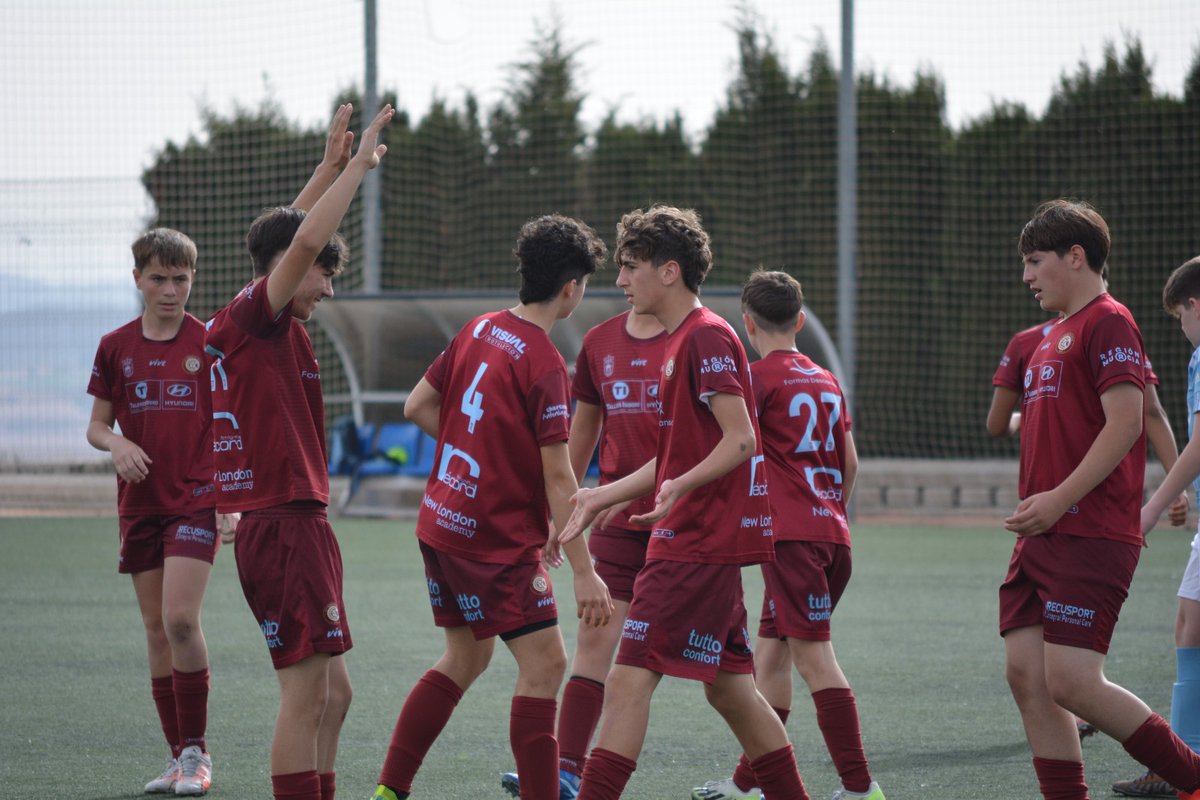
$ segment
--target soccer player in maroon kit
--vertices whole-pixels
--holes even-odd
[[[764,793],[774,800],[807,799],[783,724],[755,687],[739,567],[773,559],[773,540],[766,477],[746,355],[736,334],[726,322],[703,306],[698,295],[712,262],[708,237],[694,211],[658,206],[625,214],[617,229],[618,284],[637,313],[652,313],[669,333],[658,395],[662,405],[656,458],[624,479],[576,494],[576,508],[560,539],[570,543],[605,509],[655,491],[655,508],[630,520],[652,526],[645,565],[637,578],[616,661],[607,679],[599,738],[586,763],[580,799],[619,798],[635,768],[646,734],[651,696],[664,674],[704,682],[706,699],[720,713],[747,753]]]
[[[568,452],[570,401],[566,365],[548,335],[554,324],[572,313],[584,295],[587,279],[606,259],[607,249],[592,229],[576,220],[553,214],[525,223],[514,249],[521,280],[518,305],[471,320],[436,359],[405,402],[405,415],[437,440],[438,455],[423,498],[416,528],[435,624],[444,629],[445,653],[411,690],[400,712],[374,797],[378,800],[407,798],[424,757],[448,721],[462,695],[489,664],[498,635],[517,661],[518,674],[510,714],[509,738],[520,776],[522,797],[551,800],[559,796],[558,746],[554,736],[556,697],[567,664],[556,602],[541,554],[548,538],[548,510],[558,528],[566,525],[577,484]],[[565,549],[573,570],[577,611],[585,626],[606,624],[613,610],[609,593],[590,561],[581,539]]]
[[[833,795],[834,800],[857,798],[884,799],[883,791],[871,777],[862,744],[855,697],[837,661],[830,641],[831,617],[851,576],[850,533],[845,509],[859,468],[850,415],[838,379],[796,349],[795,336],[804,323],[802,286],[786,272],[755,271],[748,280],[742,294],[743,319],[750,342],[761,358],[750,366],[758,415],[771,482],[770,500],[775,534],[775,561],[762,564],[765,590],[756,651],[756,685],[784,722],[791,711],[793,663],[807,685],[816,709],[817,722],[843,784]],[[744,800],[763,796],[744,753],[731,779],[711,782],[692,791],[695,800]]]
[[[327,520],[328,486],[324,417],[319,368],[302,322],[310,318],[317,303],[333,294],[331,279],[344,267],[345,245],[335,232],[366,172],[378,165],[387,148],[376,141],[394,112],[386,105],[363,133],[357,153],[349,159],[351,136],[346,130],[352,110],[348,103],[335,112],[324,159],[293,207],[265,211],[251,226],[246,239],[257,277],[209,321],[205,348],[215,359],[211,366],[218,509],[243,512],[237,531],[236,559],[243,592],[262,631],[280,682],[280,704],[270,756],[274,797],[292,800],[332,800],[335,790],[334,766],[339,734],[352,694],[343,654],[352,647],[342,596],[342,563],[337,541]]]
[[[1142,542],[1140,513],[1145,461],[1143,419],[1144,359],[1141,335],[1129,312],[1106,292],[1102,274],[1111,242],[1104,218],[1085,203],[1057,199],[1041,205],[1022,231],[1018,246],[1024,262],[1023,278],[1044,310],[1064,314],[1031,356],[1023,382],[1019,505],[1004,526],[1018,536],[1007,574],[999,592],[999,628],[1005,644],[1008,683],[1021,714],[1043,797],[1059,800],[1082,800],[1088,796],[1075,715],[1082,717],[1122,744],[1132,757],[1190,796],[1200,785],[1200,760],[1141,699],[1105,679],[1103,667],[1111,636],[1137,563]]]
[[[658,394],[666,332],[654,316],[627,311],[602,322],[587,332],[577,357],[571,393],[576,402],[567,446],[576,480],[582,482],[593,452],[599,443],[599,484],[604,485],[631,473],[654,457],[658,433],[659,407]],[[609,589],[615,608],[611,623],[601,627],[585,626],[579,629],[576,650],[558,716],[560,783],[559,800],[576,798],[588,748],[601,714],[605,680],[612,663],[632,597],[634,581],[645,561],[649,530],[629,522],[629,516],[648,512],[653,506],[653,497],[647,494],[591,530],[587,543],[598,574]],[[501,785],[516,797],[520,788],[517,773],[504,773]]]
[[[186,235],[172,229],[156,228],[139,237],[133,244],[133,277],[145,304],[143,315],[101,338],[87,391],[95,398],[86,437],[92,446],[110,453],[117,473],[121,547],[118,571],[131,576],[147,637],[152,694],[171,753],[163,773],[145,786],[146,793],[204,794],[211,784],[212,765],[205,740],[209,686],[208,652],[200,623],[202,602],[219,542],[214,506],[210,395],[203,369],[204,324],[184,310],[195,275],[196,246]]]

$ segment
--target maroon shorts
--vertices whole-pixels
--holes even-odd
[[[651,560],[645,564],[636,581],[633,601],[624,625],[616,663],[644,668],[661,674],[712,683],[719,669],[733,673],[752,674],[753,668],[739,566],[734,565],[706,564]]]
[[[245,597],[262,631],[275,668],[282,669],[317,653],[341,654],[351,649],[352,643],[343,600],[343,568],[340,550],[323,505],[307,502],[288,504],[244,513],[237,529],[235,549],[238,572]]]
[[[588,541],[588,545],[597,574],[606,584],[613,599],[631,602],[633,598],[633,587],[638,573],[644,565],[649,537],[647,531],[633,531],[616,528],[592,529]]]
[[[428,592],[435,623],[439,627],[449,628],[469,626],[476,641],[516,633],[557,623],[557,606],[549,576],[542,561],[513,564],[495,564],[475,561],[439,551],[423,542],[418,542],[424,560]]]
[[[188,557],[212,564],[221,542],[216,532],[216,516],[213,508],[180,515],[139,515],[121,516],[119,520],[120,546],[118,572],[122,574],[138,573],[163,567],[165,557]]]
[[[1044,642],[1089,649],[1105,655],[1140,555],[1138,545],[1104,539],[1063,534],[1048,534],[1017,539],[1006,577],[999,590],[999,625],[1001,636],[1016,628],[1042,625]]]
[[[791,638],[807,641],[829,641],[831,616],[851,577],[851,555],[849,546],[826,542],[782,541],[775,544],[775,561],[761,564],[764,581],[764,601],[758,634],[760,638],[782,639]]]

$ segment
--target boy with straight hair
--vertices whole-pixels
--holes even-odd
[[[118,571],[131,576],[147,639],[152,695],[170,751],[164,771],[145,786],[145,793],[205,794],[212,784],[212,763],[205,740],[210,675],[207,648],[201,625],[201,608],[214,557],[219,545],[214,504],[210,393],[202,375],[204,324],[185,310],[195,274],[197,248],[190,238],[175,229],[155,228],[133,242],[133,278],[146,306],[141,316],[101,338],[87,391],[95,398],[86,438],[94,448],[110,452],[117,475],[121,546]]]
[[[524,224],[514,248],[521,280],[517,306],[485,314],[468,323],[431,365],[405,402],[405,415],[437,440],[438,458],[423,497],[416,527],[435,624],[445,632],[445,652],[411,690],[398,717],[374,800],[408,798],[418,768],[467,689],[489,664],[497,635],[514,655],[518,670],[509,723],[510,742],[520,776],[521,797],[552,800],[560,795],[559,755],[554,733],[557,694],[567,662],[556,602],[542,555],[548,536],[547,510],[558,528],[566,525],[577,484],[568,453],[570,399],[566,365],[548,335],[557,321],[569,317],[583,297],[588,277],[606,260],[607,248],[591,228],[575,219],[550,214]],[[608,590],[594,569],[582,540],[565,550],[573,568],[577,613],[586,627],[606,625],[613,610]]]
[[[1197,429],[1196,416],[1200,411],[1200,257],[1194,257],[1179,267],[1170,275],[1163,289],[1163,305],[1167,313],[1179,320],[1182,331],[1194,349],[1188,365],[1187,400],[1189,441],[1162,483],[1141,511],[1141,527],[1143,535],[1149,534],[1165,510],[1172,511],[1179,495],[1190,485],[1200,490],[1200,436]],[[1177,679],[1173,688],[1171,710],[1171,727],[1193,751],[1200,750],[1200,532],[1193,537],[1190,555],[1178,591],[1179,600],[1175,628]],[[1176,790],[1169,781],[1151,771],[1131,781],[1114,783],[1113,790],[1131,796],[1172,796]]]
[[[577,357],[571,392],[575,403],[568,443],[569,458],[577,481],[581,484],[593,453],[599,447],[599,485],[605,485],[628,475],[654,457],[658,433],[659,407],[658,393],[666,331],[654,316],[626,311],[598,324],[586,333]],[[615,608],[612,621],[603,627],[580,627],[569,679],[564,689],[558,717],[560,784],[559,800],[576,799],[587,753],[601,713],[605,680],[613,660],[632,598],[634,581],[645,561],[649,530],[630,522],[628,517],[651,510],[654,497],[647,495],[609,516],[591,530],[587,542],[597,573],[609,588]],[[520,793],[517,773],[504,773],[501,785],[514,797]]]
[[[764,793],[777,800],[807,799],[783,724],[755,687],[739,567],[773,559],[773,535],[764,464],[746,354],[731,326],[700,303],[699,289],[713,262],[708,237],[694,211],[658,206],[625,214],[617,228],[618,281],[636,313],[652,313],[669,333],[659,391],[661,413],[656,457],[628,477],[597,488],[580,490],[570,522],[561,531],[560,541],[571,542],[607,508],[655,491],[655,508],[631,518],[633,524],[652,525],[646,563],[636,580],[617,658],[607,680],[599,738],[585,765],[580,799],[619,798],[635,768],[646,734],[651,697],[664,674],[704,682],[707,701],[720,713],[746,752]]]
[[[1018,536],[1008,571],[999,591],[999,629],[1005,643],[1007,680],[1022,717],[1042,795],[1057,800],[1087,799],[1076,714],[1121,743],[1130,755],[1191,797],[1200,785],[1200,760],[1142,700],[1106,679],[1103,668],[1111,637],[1143,545],[1139,510],[1146,462],[1143,423],[1144,353],[1140,332],[1127,309],[1106,293],[1103,272],[1111,245],[1108,226],[1097,211],[1082,201],[1056,200],[1040,205],[1021,233],[1018,247],[1024,261],[1024,279],[1043,309],[1065,316],[1036,348],[1023,377],[1020,504],[1004,525]]]
[[[805,322],[802,286],[787,272],[758,270],[750,275],[742,294],[743,320],[750,342],[761,358],[750,366],[756,406],[771,483],[770,499],[775,533],[775,561],[761,564],[765,587],[756,651],[756,686],[785,723],[792,705],[792,666],[796,668],[810,691],[818,724],[842,784],[833,794],[834,800],[854,798],[884,799],[880,786],[872,779],[862,744],[856,700],[831,646],[831,618],[851,576],[850,532],[845,510],[859,469],[850,416],[838,379],[797,350],[794,338]],[[694,800],[752,800],[763,797],[748,758],[743,754],[731,779],[711,782],[692,791]]]
[[[246,238],[256,278],[208,322],[207,352],[215,358],[209,371],[213,395],[218,509],[243,513],[237,530],[236,559],[243,592],[265,638],[280,685],[280,704],[270,753],[273,796],[290,800],[332,800],[336,787],[334,768],[340,729],[351,700],[351,686],[343,654],[353,646],[342,600],[342,563],[337,541],[325,515],[329,492],[320,371],[304,326],[320,300],[333,295],[332,279],[344,267],[347,246],[336,231],[365,174],[378,165],[387,148],[377,138],[394,113],[386,104],[362,134],[358,152],[350,159],[352,135],[346,130],[353,108],[346,103],[338,109],[331,124],[325,156],[293,207],[269,209],[252,223]]]

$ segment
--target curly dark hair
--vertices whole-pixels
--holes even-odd
[[[669,261],[677,261],[685,284],[693,293],[699,294],[701,286],[712,266],[712,256],[709,237],[702,226],[700,216],[693,210],[660,205],[639,209],[625,214],[617,226],[616,260],[618,264],[628,258],[649,260],[656,268]]]
[[[557,214],[550,214],[528,221],[521,229],[513,250],[521,280],[519,299],[522,304],[542,303],[551,299],[569,282],[582,279],[596,271],[608,257],[607,247],[593,229],[579,220]]]

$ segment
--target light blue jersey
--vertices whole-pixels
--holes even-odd
[[[1200,412],[1200,347],[1197,347],[1191,356],[1188,367],[1187,400],[1187,424],[1189,441],[1195,436],[1195,415]],[[1200,475],[1191,484],[1200,498]]]

